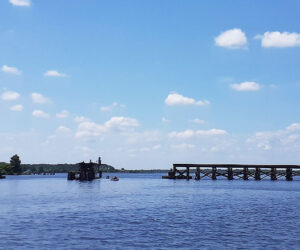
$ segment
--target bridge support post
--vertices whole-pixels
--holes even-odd
[[[176,175],[177,169],[173,164],[173,176],[174,174],[173,179],[176,179]]]
[[[257,168],[256,166],[255,171],[255,177],[254,175],[255,179],[256,180],[261,180],[261,172],[260,168]]]
[[[292,168],[287,168],[286,171],[286,180],[288,181],[292,181],[293,179],[293,177]]]
[[[248,169],[249,168],[245,167],[243,169],[243,180],[248,180],[249,176],[248,178],[249,171],[248,173]]]
[[[277,180],[276,168],[271,168],[271,180],[273,181]]]
[[[186,168],[186,174],[187,180],[190,180],[190,168],[188,165]]]
[[[216,167],[212,167],[212,180],[216,180],[217,178],[216,179],[216,174],[217,170]]]
[[[230,167],[228,167],[227,172],[227,176],[228,180],[233,180],[233,169]]]
[[[200,167],[196,167],[195,178],[195,180],[200,180]]]

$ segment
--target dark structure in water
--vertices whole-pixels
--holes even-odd
[[[168,176],[162,176],[163,179],[184,179],[188,180],[192,179],[191,172],[193,171],[195,174],[195,180],[200,180],[204,178],[210,178],[215,181],[219,176],[227,178],[229,180],[239,179],[246,180],[252,179],[257,180],[261,180],[267,178],[274,181],[280,178],[284,178],[288,181],[292,181],[294,176],[300,176],[300,165],[258,165],[236,164],[173,164],[173,168],[168,172]]]
[[[91,161],[88,163],[82,162],[78,163],[79,167],[79,171],[74,171],[68,172],[68,180],[72,180],[89,181],[102,178],[102,171],[99,170],[99,168],[101,164],[101,157],[98,158],[98,163],[95,163]]]

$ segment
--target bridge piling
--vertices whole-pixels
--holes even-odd
[[[286,180],[288,181],[292,181],[293,179],[293,173],[292,168],[287,168],[286,171]]]
[[[271,180],[273,181],[277,180],[276,168],[271,168]]]
[[[227,172],[227,176],[228,180],[233,180],[233,169],[230,167],[228,167]]]
[[[212,167],[212,177],[211,175],[212,180],[217,180],[216,175],[217,170],[216,167]]]

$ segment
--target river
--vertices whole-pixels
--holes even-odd
[[[117,174],[121,181],[115,182],[104,179],[89,182],[67,181],[65,174],[58,174],[54,176],[10,176],[0,181],[0,249],[7,249],[191,249],[300,249],[300,180],[289,182],[283,180],[275,181],[211,180],[191,181],[181,180],[161,180],[161,174]]]

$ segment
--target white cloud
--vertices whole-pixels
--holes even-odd
[[[83,116],[76,116],[74,119],[75,122],[78,123],[90,121],[90,119]]]
[[[192,105],[201,106],[208,105],[210,102],[206,100],[202,101],[201,100],[197,101],[195,99],[183,96],[183,95],[176,93],[170,93],[165,100],[165,104],[169,106],[175,106]]]
[[[74,135],[78,138],[82,137],[95,136],[95,137],[105,133],[107,131],[107,127],[106,129],[105,126],[88,121],[86,121],[81,123],[80,123],[77,129],[76,135]]]
[[[119,103],[116,102],[112,103],[112,104],[108,106],[104,106],[100,107],[100,110],[105,112],[110,111],[112,111],[116,106],[117,108],[118,104]]]
[[[214,129],[204,130],[198,130],[196,131],[196,135],[203,136],[207,136],[220,135],[224,135],[228,133],[224,130],[218,129],[212,128]]]
[[[203,120],[201,120],[197,118],[194,119],[190,121],[196,124],[203,124],[206,122]]]
[[[189,129],[182,132],[178,132],[174,131],[168,134],[169,138],[183,139],[187,139],[199,136],[207,136],[224,135],[228,133],[224,130],[216,129],[212,128],[214,129],[204,130],[191,130]]]
[[[290,125],[286,128],[287,131],[291,131],[300,130],[300,124],[298,123],[294,123]]]
[[[69,116],[69,112],[66,110],[62,110],[62,111],[56,114],[56,118],[61,118],[59,119],[66,118]]]
[[[221,33],[220,35],[215,38],[215,44],[218,46],[231,49],[243,49],[247,48],[247,39],[245,33],[240,29],[234,28],[236,29],[231,29]]]
[[[172,145],[171,147],[175,149],[190,149],[195,148],[195,145],[193,144],[188,144],[184,143],[182,144]]]
[[[193,130],[186,130],[182,132],[178,132],[174,131],[168,134],[169,138],[185,139],[190,138],[195,136],[195,131]]]
[[[20,97],[19,93],[12,91],[6,91],[1,95],[1,99],[5,101],[9,101],[16,100]]]
[[[135,128],[139,126],[139,122],[135,119],[126,117],[112,117],[111,119],[107,121],[103,124],[99,124],[89,121],[85,121],[79,124],[76,134],[76,137],[95,136],[99,136],[106,133],[111,132],[123,132],[130,131]]]
[[[112,111],[113,109],[118,107],[123,108],[124,108],[127,106],[123,104],[119,104],[118,102],[113,102],[112,104],[108,106],[104,106],[100,107],[100,110],[104,112]]]
[[[29,7],[31,4],[30,0],[9,0],[10,3],[15,6],[25,7]]]
[[[172,122],[170,120],[164,117],[162,117],[162,121],[163,123],[167,123]]]
[[[71,129],[67,127],[63,126],[59,126],[57,129],[58,132],[65,133],[70,133],[71,131]]]
[[[16,75],[20,75],[21,73],[22,72],[15,67],[10,67],[6,65],[3,65],[1,69],[3,72],[12,74]]]
[[[32,100],[34,103],[43,104],[49,102],[51,101],[49,100],[51,99],[47,98],[41,94],[37,93],[32,93],[31,96]]]
[[[290,153],[294,151],[298,152],[300,148],[300,123],[293,123],[285,128],[284,130],[270,131],[258,132],[253,135],[247,139],[247,143],[254,146],[259,149],[263,149],[264,151],[268,151],[273,150],[273,152],[288,152]]]
[[[50,115],[47,113],[41,110],[34,110],[32,114],[32,115],[36,117],[41,118],[47,119],[50,118]]]
[[[45,75],[43,76],[48,77],[67,77],[67,76],[65,73],[61,73],[55,70],[49,70],[43,74]]]
[[[257,91],[261,89],[261,85],[259,83],[253,82],[243,82],[239,84],[231,84],[230,87],[235,90],[238,91]]]
[[[257,39],[261,39],[261,43],[262,47],[268,48],[273,47],[281,48],[286,47],[293,47],[300,46],[300,34],[298,33],[281,32],[275,31],[277,32],[266,32],[262,35],[258,35],[254,37]]]
[[[147,152],[160,149],[161,147],[161,145],[155,145],[151,147],[143,147],[138,150],[141,152]]]
[[[15,111],[22,111],[23,109],[23,105],[19,104],[20,105],[15,105],[10,108],[10,110]]]
[[[123,130],[127,128],[133,127],[137,127],[139,126],[139,122],[135,119],[126,117],[112,117],[110,120],[105,123],[105,127],[112,129]]]

